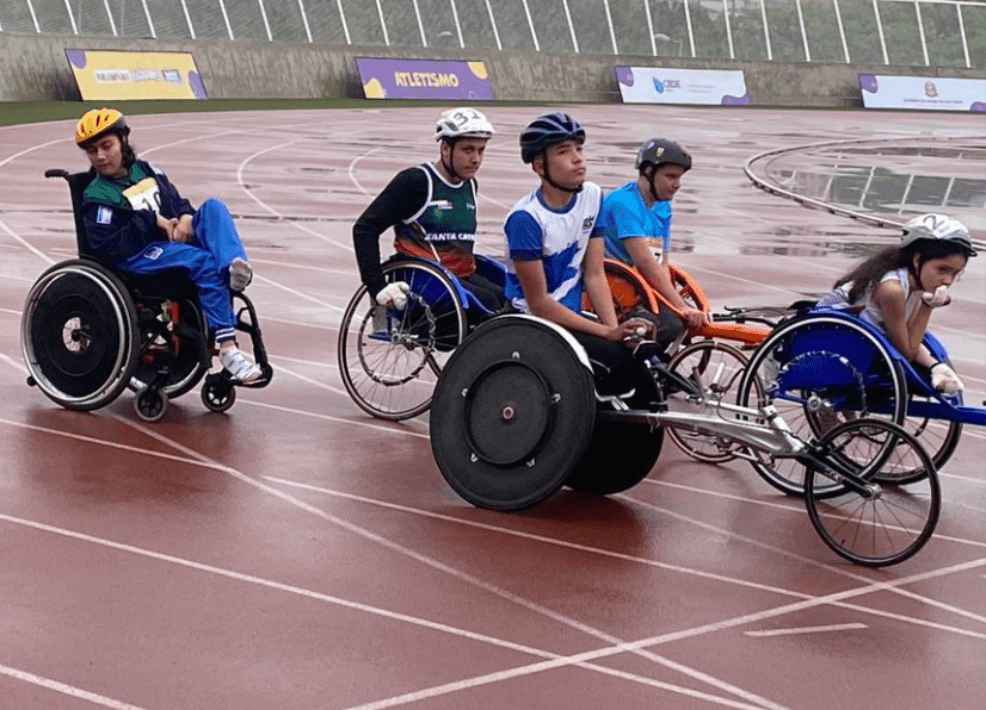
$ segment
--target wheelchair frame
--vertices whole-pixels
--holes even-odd
[[[340,375],[347,393],[362,410],[377,418],[398,421],[420,415],[429,409],[434,385],[447,358],[476,324],[494,315],[443,265],[423,258],[402,254],[396,254],[383,264],[384,277],[388,283],[402,281],[409,284],[408,304],[403,308],[384,308],[371,299],[364,284],[359,287],[347,305],[340,324],[337,352]],[[505,267],[489,257],[475,255],[478,273],[501,286],[505,279]]]
[[[650,450],[660,450],[660,438],[652,433],[665,427],[695,431],[714,438],[737,443],[744,458],[769,466],[776,460],[793,460],[805,467],[803,493],[811,522],[825,543],[839,555],[861,565],[880,566],[899,563],[917,552],[931,537],[940,512],[940,489],[934,464],[918,441],[895,423],[871,419],[849,420],[810,441],[796,435],[773,406],[745,407],[714,400],[690,382],[652,361],[657,344],[639,345],[636,355],[650,365],[658,397],[646,407],[631,407],[624,399],[594,397],[591,369],[582,347],[563,328],[532,315],[507,315],[487,321],[465,340],[448,361],[435,391],[430,437],[436,461],[445,479],[458,494],[474,505],[499,510],[520,510],[549,498],[576,475],[582,481],[595,479],[596,492],[614,492],[631,487],[649,473],[653,463],[649,456],[637,458],[638,471],[621,471],[626,462],[618,445],[633,443],[642,431],[651,430]],[[601,443],[613,454],[608,465],[580,471],[585,450]],[[895,476],[900,467],[923,470],[921,476],[904,484]],[[617,442],[614,431],[635,426],[637,432]],[[603,430],[601,442],[597,424],[613,424]]]
[[[185,276],[166,287],[166,274],[140,277],[120,273],[99,261],[86,247],[80,212],[83,191],[96,174],[94,169],[81,173],[49,168],[44,177],[65,179],[70,189],[79,258],[55,264],[44,272],[27,295],[21,327],[22,351],[29,370],[28,383],[65,408],[88,411],[110,404],[127,387],[135,391],[134,409],[144,421],[159,421],[165,414],[169,401],[193,389],[204,378],[201,399],[209,411],[224,412],[235,402],[235,387],[265,387],[273,377],[253,303],[241,292],[231,295],[242,304],[236,314],[236,330],[247,333],[262,377],[249,383],[235,382],[226,370],[208,374],[212,349],[194,289]],[[60,333],[42,332],[51,322],[36,323],[39,318],[44,321],[62,321]],[[92,314],[109,313],[111,334]],[[99,308],[86,298],[98,301],[105,308]],[[107,356],[105,348],[116,348]]]

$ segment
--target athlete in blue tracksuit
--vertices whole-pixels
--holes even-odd
[[[176,269],[185,271],[198,288],[200,304],[207,323],[215,335],[221,363],[237,380],[248,382],[258,378],[262,373],[235,344],[235,320],[229,290],[243,290],[253,274],[228,208],[219,200],[209,199],[196,211],[160,170],[148,163],[137,159],[129,142],[129,128],[123,115],[116,110],[103,108],[87,112],[78,122],[75,140],[86,153],[97,174],[85,189],[81,209],[84,238],[89,253],[122,273],[145,275]]]

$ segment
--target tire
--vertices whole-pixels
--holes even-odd
[[[439,268],[423,262],[395,262],[383,266],[384,276],[388,283],[403,281],[411,287],[407,306],[402,309],[386,309],[372,302],[364,285],[359,288],[345,310],[340,327],[337,354],[340,372],[345,389],[360,408],[374,417],[395,421],[411,418],[427,411],[431,405],[432,393],[441,370],[453,351],[462,341],[466,332],[466,318],[457,288]]]
[[[907,392],[901,368],[887,346],[864,326],[843,317],[812,315],[785,322],[776,328],[754,351],[739,385],[738,405],[757,409],[772,404],[796,436],[805,442],[816,441],[831,428],[843,422],[868,417],[876,417],[899,424],[903,422],[907,403]],[[804,495],[804,471],[795,458],[753,461],[755,469],[767,483],[789,495]]]
[[[814,448],[824,459],[826,466],[870,486],[864,491],[851,484],[841,486],[838,495],[829,495],[833,478],[819,466],[809,466],[806,475],[805,501],[812,524],[825,543],[843,558],[864,566],[879,567],[900,563],[918,552],[930,540],[940,515],[941,495],[937,474],[932,461],[917,439],[898,426],[881,419],[861,419],[844,423],[826,432]],[[922,475],[908,484],[896,480],[896,472],[922,470]],[[823,499],[815,494],[819,487],[827,492]]]

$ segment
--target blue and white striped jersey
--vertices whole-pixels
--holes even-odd
[[[601,236],[604,225],[599,223],[602,204],[602,190],[594,183],[585,181],[582,191],[574,194],[566,206],[559,209],[550,207],[544,203],[540,188],[523,197],[514,204],[504,223],[506,240],[507,276],[505,295],[519,311],[528,312],[529,308],[517,277],[514,262],[540,259],[543,263],[548,293],[557,301],[577,313],[581,311],[583,283],[581,267],[590,237]]]

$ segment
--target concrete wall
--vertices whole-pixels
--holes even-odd
[[[214,40],[165,40],[23,34],[0,32],[0,101],[79,100],[79,94],[64,52],[65,48],[119,50],[180,51],[192,53],[211,99],[255,98],[363,98],[354,60],[356,56],[469,59],[485,60],[498,100],[597,102],[620,102],[620,96],[613,69],[615,64],[696,68],[743,69],[751,102],[756,105],[831,107],[861,107],[857,73],[897,74],[986,78],[986,71],[948,68],[716,60],[582,54],[561,54],[309,44]]]

